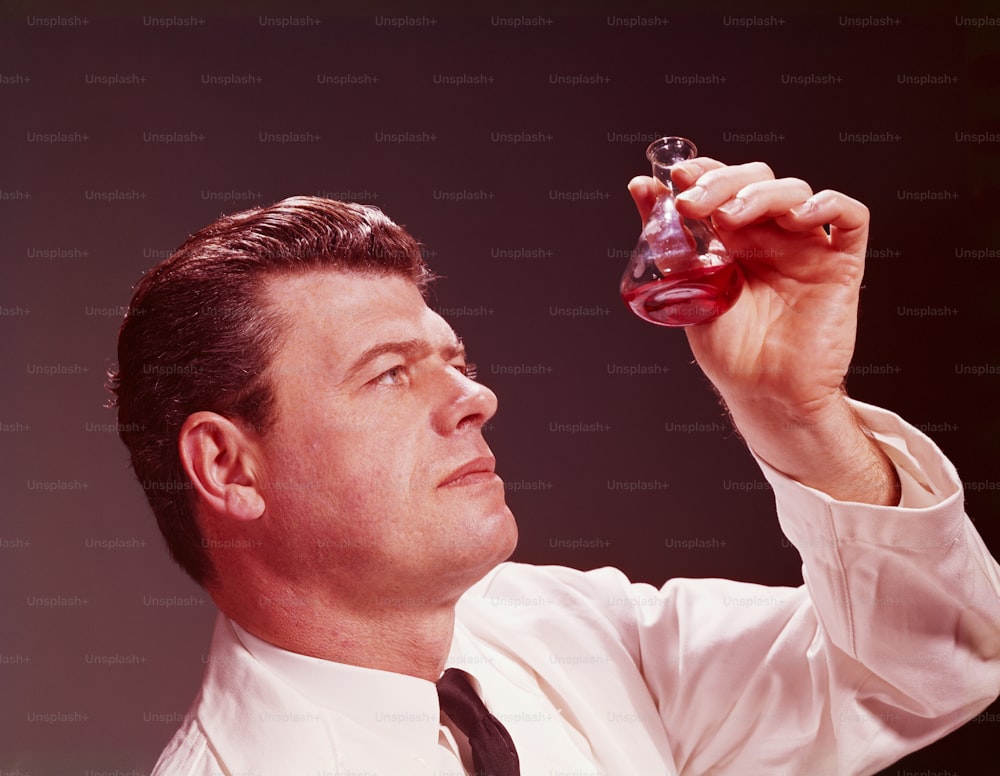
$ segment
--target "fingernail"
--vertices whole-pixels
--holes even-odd
[[[691,160],[675,165],[672,169],[672,173],[678,173],[690,179],[696,179],[702,175],[704,171],[702,165],[695,161]]]
[[[809,214],[817,208],[816,203],[812,198],[797,206],[790,209],[789,212],[796,217],[803,217]]]
[[[745,205],[745,201],[738,197],[725,203],[718,208],[719,211],[730,216],[735,215],[743,209]]]
[[[694,187],[687,189],[678,195],[677,199],[682,199],[688,202],[693,203],[697,202],[704,198],[706,192],[704,188],[699,186],[694,186]]]

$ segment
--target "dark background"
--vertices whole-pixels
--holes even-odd
[[[103,386],[124,304],[139,276],[217,215],[305,192],[375,203],[426,243],[428,261],[441,276],[431,301],[460,332],[502,407],[487,431],[522,531],[515,559],[588,568],[610,564],[657,585],[670,576],[721,576],[771,584],[799,584],[799,560],[776,527],[771,496],[691,358],[683,333],[642,324],[617,299],[617,282],[640,227],[624,184],[647,170],[646,143],[666,133],[692,137],[704,154],[731,163],[763,159],[779,173],[847,192],[872,208],[871,250],[850,390],[855,397],[892,408],[932,435],[961,471],[970,513],[992,550],[1000,550],[998,436],[1000,235],[996,220],[1000,150],[1000,12],[969,4],[883,5],[838,3],[807,11],[789,3],[522,4],[463,7],[427,2],[412,6],[259,3],[232,10],[189,5],[5,3],[0,32],[0,329],[2,488],[0,551],[0,774],[146,774],[183,716],[198,686],[214,612],[211,602],[170,563],[121,445]],[[885,772],[996,773],[997,703],[985,716]],[[680,550],[686,538],[714,546]]]

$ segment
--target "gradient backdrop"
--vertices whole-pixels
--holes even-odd
[[[105,403],[103,372],[113,363],[117,327],[135,281],[197,229],[223,213],[306,192],[376,204],[420,238],[440,279],[430,301],[461,333],[502,407],[487,432],[522,530],[516,560],[590,568],[613,563],[638,580],[661,583],[669,576],[721,576],[772,584],[799,584],[799,560],[777,529],[771,495],[692,360],[683,333],[642,324],[618,300],[617,283],[640,227],[624,184],[647,169],[644,146],[665,133],[691,137],[706,155],[731,163],[763,159],[777,172],[855,195],[872,209],[871,250],[850,390],[857,398],[891,407],[931,434],[960,469],[971,515],[994,552],[999,550],[1000,229],[996,219],[1000,158],[1000,15],[966,4],[883,6],[849,1],[806,12],[779,2],[724,6],[710,3],[522,4],[484,6],[280,4],[272,0],[227,13],[194,5],[5,3],[0,30],[0,370],[0,488],[0,775],[144,774],[181,721],[203,671],[214,607],[168,560]],[[999,704],[975,721],[885,773],[996,774]]]

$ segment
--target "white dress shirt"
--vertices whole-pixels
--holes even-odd
[[[803,557],[804,586],[777,588],[713,579],[672,579],[661,588],[631,583],[615,569],[585,571],[504,563],[469,591],[458,603],[455,636],[447,664],[471,674],[487,707],[505,724],[517,746],[523,776],[667,775],[817,776],[873,773],[968,721],[1000,694],[1000,571],[962,510],[961,486],[953,469],[929,439],[885,411],[857,405],[900,472],[904,495],[900,508],[838,502],[761,465],[775,492],[782,529]],[[154,776],[205,774],[344,776],[465,774],[467,743],[441,722],[434,683],[408,676],[340,664],[283,651],[219,617],[202,689],[184,725],[162,755]]]

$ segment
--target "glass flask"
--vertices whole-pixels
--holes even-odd
[[[645,154],[652,164],[653,177],[663,185],[623,274],[620,287],[622,298],[637,316],[656,325],[679,327],[708,322],[723,314],[734,304],[743,287],[743,275],[708,220],[685,218],[676,211],[671,171],[674,165],[697,155],[696,146],[689,140],[679,137],[663,137],[650,144]]]

